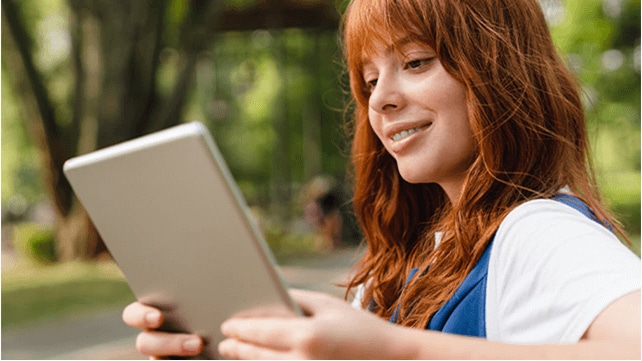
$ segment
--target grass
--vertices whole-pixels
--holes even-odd
[[[84,263],[76,262],[46,266],[38,266],[25,262],[19,262],[2,269],[2,308],[1,327],[5,329],[46,320],[58,318],[72,313],[96,310],[109,306],[124,305],[134,300],[132,293],[119,270],[113,262],[104,262]]]

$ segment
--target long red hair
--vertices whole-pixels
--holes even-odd
[[[360,284],[366,284],[363,306],[387,319],[400,304],[400,324],[424,328],[434,313],[449,299],[483,253],[503,218],[518,205],[530,199],[551,197],[565,186],[585,201],[599,218],[609,222],[626,238],[618,224],[602,207],[590,161],[584,113],[578,84],[556,52],[542,12],[536,0],[353,0],[349,7],[343,22],[344,47],[354,102],[352,160],[354,183],[354,208],[367,242],[367,252],[356,266],[347,291]],[[377,43],[392,45],[399,36],[408,36],[433,48],[446,71],[466,87],[468,115],[477,145],[476,155],[471,165],[459,199],[453,204],[437,184],[410,184],[401,178],[394,160],[386,151],[370,127],[368,117],[368,94],[362,75],[363,61],[374,51]],[[416,278],[401,293],[409,270],[415,266],[428,271],[426,276]],[[439,247],[434,247],[434,233],[442,230],[443,237]]]

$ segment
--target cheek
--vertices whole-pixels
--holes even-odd
[[[369,121],[370,127],[380,141],[382,141],[382,123],[379,118],[373,111],[369,111]]]
[[[466,91],[463,85],[450,78],[447,85],[443,87],[440,96],[443,113],[448,120],[451,130],[454,134],[451,135],[467,141],[473,136],[472,128],[469,117],[466,96]]]
[[[472,164],[472,163],[476,156],[477,152],[477,143],[475,138],[467,116],[462,115],[462,121],[459,126],[457,132],[457,136],[460,140],[457,146],[461,155],[461,161],[466,169]]]
[[[434,101],[442,105],[440,106],[449,108],[456,107],[466,108],[466,89],[465,85],[457,80],[452,76],[441,66],[435,73],[434,75],[425,79],[422,85],[425,91],[430,94]]]
[[[443,81],[440,87],[436,89],[435,93],[439,98],[444,107],[457,114],[467,117],[467,111],[466,90],[464,86],[449,76],[443,78]]]

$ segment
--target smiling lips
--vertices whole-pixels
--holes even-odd
[[[406,129],[400,131],[394,134],[389,138],[393,140],[394,141],[399,141],[406,138],[416,132],[422,129],[429,127],[432,123],[430,123],[423,126]]]

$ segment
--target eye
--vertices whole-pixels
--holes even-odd
[[[423,59],[417,59],[406,62],[404,66],[407,69],[417,69],[431,62],[434,58],[427,58]]]
[[[366,93],[371,94],[374,90],[375,86],[377,85],[378,79],[372,79],[370,80],[364,80],[365,84],[363,88],[363,91]]]
[[[379,79],[374,79],[366,82],[366,86],[371,92],[374,89],[377,84],[378,80]]]

